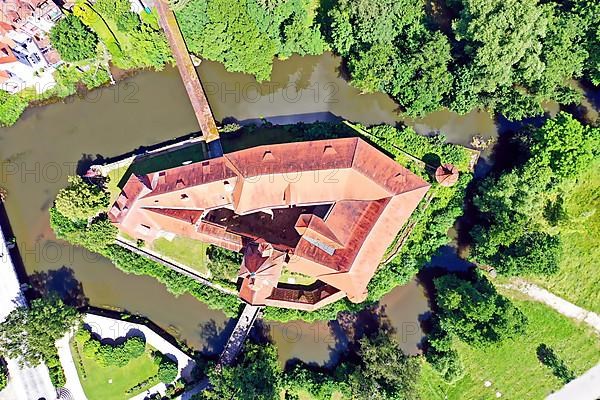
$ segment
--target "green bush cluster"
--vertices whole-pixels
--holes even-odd
[[[132,360],[141,357],[144,353],[146,349],[146,343],[142,338],[136,337],[127,338],[124,343],[117,345],[103,344],[98,340],[92,337],[91,333],[82,326],[76,334],[77,341],[83,346],[84,356],[97,360],[100,365],[105,366],[113,366],[122,367],[126,365]]]
[[[426,359],[447,383],[452,383],[463,377],[465,373],[463,364],[456,349],[453,346],[451,337],[446,331],[441,328],[438,318],[433,316],[432,327],[426,338],[426,348],[425,355]]]
[[[10,126],[14,124],[19,118],[26,108],[28,104],[28,102],[20,96],[11,94],[3,90],[0,90],[0,126]]]
[[[177,362],[164,355],[159,353],[154,355],[154,361],[158,366],[158,371],[157,376],[160,381],[166,384],[173,382],[177,377],[179,370]]]
[[[557,271],[561,252],[560,226],[568,221],[568,214],[563,208],[562,196],[568,189],[600,154],[600,129],[583,125],[569,114],[562,112],[521,141],[528,147],[530,155],[524,164],[491,176],[481,182],[473,199],[477,221],[470,233],[474,242],[472,257],[474,261],[491,265],[504,275],[550,274]]]
[[[59,357],[57,353],[51,355],[47,355],[44,359],[46,366],[48,367],[50,379],[54,387],[59,388],[64,387],[66,383],[66,377],[61,363]]]
[[[499,294],[489,280],[480,273],[475,272],[475,276],[470,280],[463,279],[453,274],[448,274],[434,279],[435,291],[435,310],[439,318],[440,329],[459,338],[470,345],[480,347],[501,341],[522,334],[525,330],[527,320],[524,314],[505,297]],[[433,338],[434,345],[443,343],[438,336]],[[446,351],[445,344],[440,347]]]

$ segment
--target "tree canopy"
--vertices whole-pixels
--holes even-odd
[[[497,293],[493,285],[484,276],[478,276],[474,282],[462,279],[452,274],[448,274],[434,280],[435,290],[435,299],[441,326],[443,330],[474,346],[480,346],[500,341],[522,333],[525,327],[526,319],[523,313],[506,298]]]
[[[363,400],[408,399],[415,399],[419,398],[417,391],[417,383],[420,372],[420,360],[416,357],[412,357],[404,355],[397,342],[390,333],[384,329],[371,337],[365,337],[360,340],[358,354],[360,362],[353,370],[348,378],[350,398]]]
[[[51,297],[32,300],[30,307],[21,306],[12,311],[0,326],[0,352],[11,358],[20,359],[24,364],[34,366],[38,365],[43,361],[54,357],[56,352],[55,341],[64,336],[67,331],[76,324],[79,318],[78,312],[72,307],[65,305],[56,295]]]
[[[268,1],[264,0],[191,0],[176,12],[178,20],[190,51],[210,60],[222,62],[228,71],[250,73],[260,81],[269,80],[274,57],[288,57],[294,54],[320,54],[327,48],[320,32],[320,27],[315,20],[317,3],[311,0]]]
[[[560,249],[560,238],[555,228],[566,215],[562,209],[563,186],[577,178],[599,154],[600,138],[600,129],[583,125],[568,114],[562,113],[551,119],[525,139],[531,157],[524,164],[486,178],[479,186],[473,200],[479,219],[471,231],[474,244],[472,255],[475,261],[493,265],[499,272],[509,275],[521,275],[527,273],[554,273],[558,268]]]
[[[279,393],[282,371],[277,358],[277,349],[272,345],[268,344],[262,345],[247,342],[240,360],[233,366],[223,366],[220,372],[211,367],[208,373],[213,390],[201,392],[195,399],[218,399],[233,398],[241,400],[275,400],[280,398]]]
[[[421,115],[438,109],[444,97],[449,91],[452,85],[452,78],[448,65],[451,60],[449,41],[442,33],[429,31],[425,24],[425,16],[424,3],[419,0],[358,0],[340,0],[330,13],[331,23],[331,41],[333,49],[346,58],[353,85],[366,92],[384,91],[390,94],[404,107],[408,115]]]
[[[53,45],[57,50],[63,60],[72,62],[86,60],[93,58],[96,53],[96,48],[98,41],[97,35],[86,27],[79,18],[72,14],[68,14],[65,18],[61,19],[57,24],[53,26],[50,32],[50,38]]]
[[[55,202],[56,209],[64,216],[74,221],[81,220],[86,220],[94,216],[100,211],[106,208],[109,204],[109,194],[100,187],[86,182],[79,176],[70,176],[68,179],[69,185],[65,188],[61,189],[57,195]]]

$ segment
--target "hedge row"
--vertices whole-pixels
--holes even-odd
[[[90,332],[84,328],[80,328],[76,335],[76,339],[83,347],[83,352],[86,357],[94,359],[102,366],[113,366],[122,367],[126,365],[132,360],[138,358],[144,354],[146,349],[146,343],[142,338],[136,337],[127,338],[124,343],[119,345],[115,345],[103,344],[98,340],[92,337]]]

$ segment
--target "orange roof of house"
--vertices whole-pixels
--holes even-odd
[[[367,294],[367,286],[388,247],[430,187],[425,181],[358,137],[260,146],[227,154],[221,157],[139,176],[132,175],[109,213],[111,220],[119,224],[120,229],[132,236],[146,240],[153,240],[167,232],[192,238],[235,250],[245,249],[239,276],[243,278],[239,296],[251,304],[268,304],[306,309],[313,309],[339,298],[338,291],[354,302],[364,301]],[[328,290],[284,288],[277,283],[284,268],[317,278]],[[297,290],[286,295],[284,290]],[[279,231],[282,238],[273,233]]]
[[[0,64],[12,63],[13,62],[17,61],[17,59],[12,50],[7,44],[3,43],[0,42]]]

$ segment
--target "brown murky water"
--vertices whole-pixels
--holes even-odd
[[[66,176],[75,172],[79,162],[102,157],[113,157],[137,148],[181,136],[197,130],[195,119],[176,70],[167,69],[161,73],[143,72],[113,87],[92,92],[84,99],[75,98],[64,104],[56,104],[29,110],[14,127],[0,129],[0,159],[2,163],[0,182],[9,192],[6,208],[28,273],[33,275],[38,271],[54,271],[64,266],[71,269],[93,306],[122,309],[143,315],[200,349],[218,351],[231,323],[221,312],[211,310],[189,296],[174,297],[152,278],[123,274],[106,260],[67,245],[57,243],[48,223],[48,210],[58,190],[66,184]],[[231,118],[242,121],[266,117],[280,123],[301,120],[325,120],[338,117],[369,124],[402,120],[393,101],[383,94],[360,94],[339,76],[339,59],[327,54],[319,57],[296,57],[275,63],[272,82],[259,85],[248,75],[226,73],[221,65],[204,61],[199,69],[217,119]],[[324,364],[347,342],[347,333],[337,323],[290,323],[270,325],[270,331],[279,348],[282,361],[295,357]],[[418,317],[428,311],[427,299],[421,287],[414,283],[396,289],[382,300],[382,309],[396,329],[405,351],[415,353],[421,336]],[[419,120],[405,120],[422,134],[440,130],[454,143],[468,143],[474,134],[496,136],[496,126],[488,114],[476,112],[460,117],[445,110]]]

